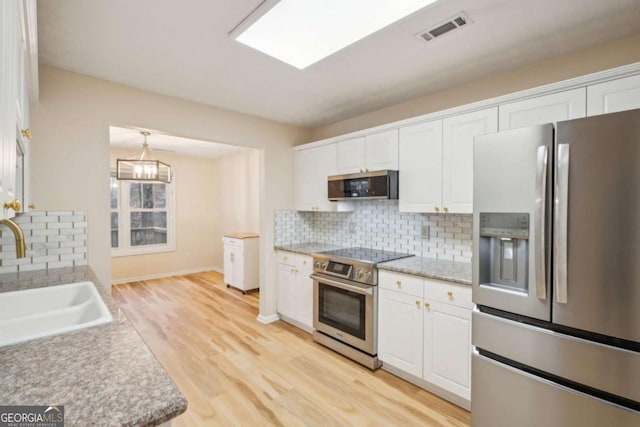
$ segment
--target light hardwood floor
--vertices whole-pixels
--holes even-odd
[[[207,272],[184,276],[136,282],[114,286],[112,293],[137,330],[189,401],[187,412],[173,421],[175,427],[228,425],[325,426],[333,425],[348,426],[470,426],[470,416],[468,412],[381,370],[373,372],[313,342],[310,335],[281,321],[266,325],[257,322],[259,292],[248,292],[246,296],[233,289],[226,289],[219,273]]]

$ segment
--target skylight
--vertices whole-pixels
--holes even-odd
[[[236,37],[238,41],[297,68],[302,69],[391,24],[436,1],[437,0],[280,0],[276,4]],[[260,9],[266,9],[274,1],[267,1],[253,13],[260,13]]]

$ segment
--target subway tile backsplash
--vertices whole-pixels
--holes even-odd
[[[471,262],[472,252],[472,214],[432,214],[399,212],[397,200],[364,200],[355,202],[355,212],[319,212],[275,211],[275,245],[279,246],[310,242],[326,243],[347,246],[362,246],[376,249],[393,250],[411,253],[419,256],[463,262]]]
[[[16,215],[14,220],[23,230],[25,236],[26,258],[17,259],[14,234],[4,226],[0,226],[0,273],[13,273],[53,268],[83,266],[87,264],[87,211],[33,211]]]

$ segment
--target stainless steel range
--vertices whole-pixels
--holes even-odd
[[[314,281],[314,305],[313,322],[314,330],[313,337],[315,341],[336,351],[373,370],[380,366],[377,355],[377,263],[413,256],[409,254],[356,247],[328,251],[313,254],[314,272],[311,277]]]

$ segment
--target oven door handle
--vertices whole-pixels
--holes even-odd
[[[333,286],[349,291],[360,294],[367,295],[373,295],[373,290],[371,286],[362,287],[355,285],[348,284],[321,276],[315,274],[311,274],[309,277],[316,281],[326,283]]]

